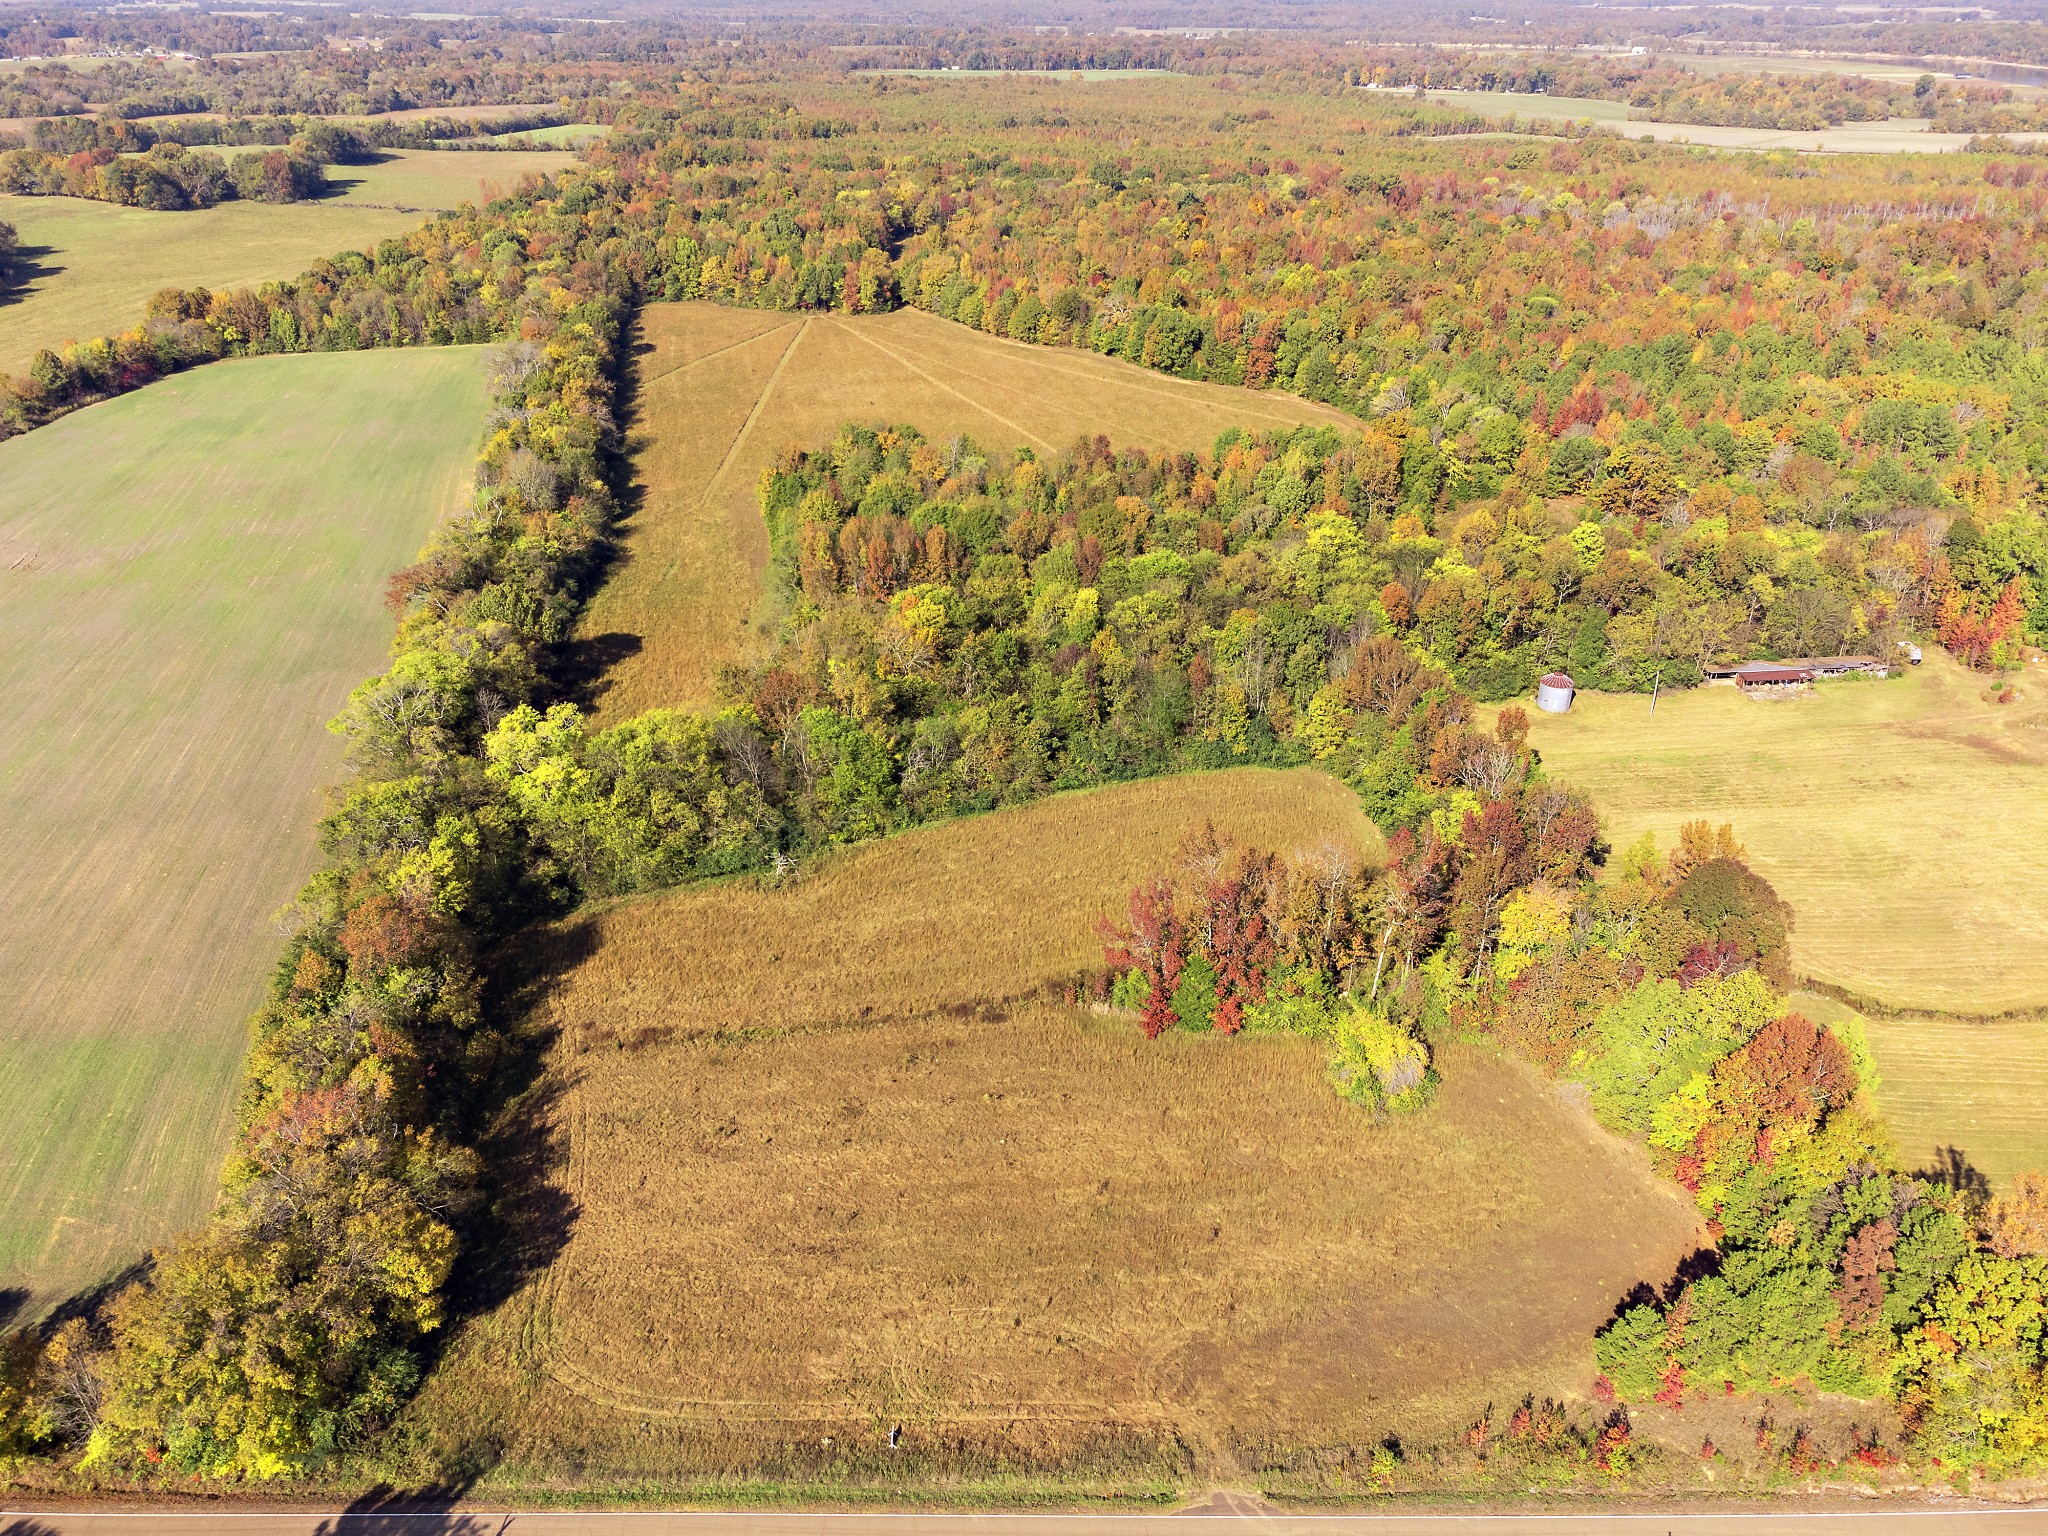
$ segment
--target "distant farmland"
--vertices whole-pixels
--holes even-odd
[[[610,720],[657,705],[708,700],[718,665],[748,653],[768,548],[754,489],[760,471],[792,442],[815,447],[845,422],[913,425],[935,440],[965,432],[986,449],[1062,451],[1083,434],[1106,433],[1117,446],[1202,449],[1229,425],[1265,428],[1320,421],[1357,425],[1341,412],[1294,397],[1183,381],[1090,353],[1013,344],[912,309],[878,317],[798,316],[688,302],[643,309],[635,434],[644,500],[627,536],[627,555],[586,613],[582,633],[614,651],[634,652],[614,667],[599,709]]]
[[[1236,771],[1113,787],[906,834],[838,856],[783,890],[743,883],[670,893],[576,918],[522,949],[535,1021],[557,1041],[536,1113],[507,1132],[551,1168],[523,1202],[530,1225],[485,1263],[494,1283],[531,1265],[524,1289],[458,1331],[413,1413],[423,1445],[501,1445],[507,1485],[530,1487],[571,1466],[660,1487],[829,1466],[838,1485],[870,1477],[894,1487],[1012,1472],[1038,1485],[1136,1486],[1231,1474],[1235,1446],[1299,1447],[1450,1430],[1481,1403],[1583,1388],[1592,1375],[1590,1333],[1634,1282],[1661,1283],[1697,1238],[1696,1216],[1527,1068],[1465,1047],[1446,1051],[1441,1102],[1414,1120],[1376,1126],[1325,1087],[1321,1049],[1298,1037],[1141,1036],[1132,1021],[1023,997],[1099,955],[1092,924],[1201,817],[1283,849],[1346,841],[1376,857],[1353,794],[1322,774]]]
[[[231,202],[200,211],[155,212],[80,199],[0,195],[0,222],[12,223],[19,232],[26,272],[0,295],[0,372],[23,374],[36,350],[123,331],[141,322],[147,300],[165,286],[231,288],[295,277],[314,261],[406,232],[421,223],[420,214],[334,202],[283,205]]]
[[[0,447],[0,689],[10,711],[0,746],[0,874],[10,918],[0,933],[0,1291],[25,1287],[41,1302],[102,1276],[201,1216],[210,1202],[237,1091],[246,1026],[280,939],[270,917],[310,870],[320,789],[339,772],[339,746],[323,723],[382,658],[390,627],[379,589],[462,492],[481,420],[482,352],[443,348],[266,359],[214,364],[71,416]]]

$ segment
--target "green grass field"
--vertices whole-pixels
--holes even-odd
[[[1803,991],[1792,1000],[1808,1017],[1831,1023],[1846,1016],[1859,1017],[1880,1077],[1875,1097],[1907,1166],[1916,1169],[1945,1165],[1947,1149],[1953,1149],[2000,1188],[2017,1173],[2048,1171],[2048,1019],[1968,1023],[1942,1019],[1860,1017],[1835,999]]]
[[[167,286],[230,288],[298,276],[312,261],[403,233],[420,223],[420,215],[342,201],[277,206],[232,202],[194,212],[155,212],[69,198],[0,196],[0,219],[18,229],[27,269],[24,278],[0,292],[0,372],[22,373],[36,350],[122,331],[141,321],[148,298]]]
[[[607,137],[611,131],[609,125],[567,124],[557,126],[510,133],[491,135],[491,141],[502,143],[523,141],[544,144],[570,150],[580,149],[587,144]]]
[[[1663,695],[1652,718],[1644,696],[1582,694],[1565,717],[1532,713],[1532,739],[1551,769],[1592,796],[1618,849],[1651,830],[1668,849],[1685,819],[1731,821],[1757,866],[1795,906],[1794,961],[1798,972],[1872,1000],[1889,1011],[1982,1015],[2048,1009],[2048,887],[2040,878],[2040,849],[2048,843],[2048,669],[2036,667],[2013,705],[1989,703],[1987,682],[1931,651],[1926,665],[1890,682],[1840,680],[1797,699],[1755,700],[1719,686]]]
[[[355,209],[392,209],[423,212],[449,210],[465,202],[480,203],[499,193],[512,191],[528,176],[553,174],[578,163],[578,156],[569,150],[464,151],[460,150],[402,150],[384,152],[384,158],[374,164],[328,167],[328,180],[338,190],[319,206]]]
[[[390,625],[379,590],[463,492],[482,414],[482,350],[441,349],[245,360],[209,366],[81,412],[0,446],[0,691],[9,709],[0,747],[0,878],[10,920],[0,928],[0,1293],[26,1289],[38,1305],[124,1265],[205,1213],[232,1118],[246,1026],[281,938],[273,916],[311,869],[322,788],[339,774],[340,748],[323,724],[382,659]]]

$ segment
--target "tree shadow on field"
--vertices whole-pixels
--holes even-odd
[[[1640,1306],[1671,1305],[1690,1284],[1720,1273],[1722,1255],[1715,1249],[1699,1248],[1679,1260],[1671,1275],[1661,1287],[1640,1279],[1617,1301],[1604,1327],[1618,1320],[1631,1310]]]
[[[50,259],[60,254],[57,247],[24,245],[18,247],[12,260],[0,266],[0,308],[24,301],[38,285],[62,274],[67,269]]]
[[[645,339],[637,314],[623,339],[617,374],[617,420],[623,425],[603,450],[607,482],[613,487],[617,504],[613,517],[597,547],[591,567],[579,584],[586,598],[602,587],[613,565],[625,557],[625,540],[645,502],[646,489],[635,472],[634,455],[641,441],[638,432],[637,373],[630,360],[656,350]],[[586,710],[593,708],[612,685],[612,669],[644,648],[641,635],[616,631],[592,636],[574,637],[553,647],[550,674],[562,698]]]
[[[556,677],[564,697],[585,710],[591,709],[612,686],[611,671],[618,663],[639,653],[643,648],[642,636],[627,632],[610,632],[571,640],[559,646]]]
[[[594,950],[597,938],[589,923],[530,928],[505,941],[489,956],[486,1012],[504,1031],[506,1045],[487,1094],[496,1110],[473,1138],[488,1177],[484,1207],[465,1232],[465,1255],[448,1289],[450,1323],[435,1336],[444,1342],[457,1332],[453,1324],[502,1305],[558,1258],[572,1234],[580,1207],[554,1176],[567,1162],[569,1151],[561,1107],[576,1079],[565,1071],[549,1071],[549,1057],[557,1032],[544,1021],[542,1006],[563,977]]]
[[[8,1329],[26,1307],[30,1294],[25,1288],[9,1287],[0,1289],[0,1330]]]
[[[1915,1171],[1914,1176],[1930,1183],[1941,1184],[1967,1197],[1978,1205],[1988,1202],[1991,1194],[1990,1181],[1984,1173],[1972,1164],[1967,1154],[1955,1145],[1937,1147],[1932,1165]]]

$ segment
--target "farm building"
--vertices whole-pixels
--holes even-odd
[[[1816,678],[1817,674],[1812,668],[1783,665],[1752,664],[1739,671],[1735,678],[1736,686],[1746,695],[1776,695],[1805,690]]]
[[[1709,665],[1702,668],[1703,680],[1709,683],[1732,683],[1743,687],[1746,679],[1768,674],[1796,671],[1808,674],[1800,683],[1855,674],[1864,674],[1882,678],[1888,674],[1888,664],[1881,658],[1869,655],[1854,655],[1811,658],[1789,658],[1779,661],[1756,661]]]
[[[1535,699],[1538,709],[1550,713],[1564,713],[1570,710],[1575,690],[1575,682],[1569,675],[1553,671],[1539,678]]]

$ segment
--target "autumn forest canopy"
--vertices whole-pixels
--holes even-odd
[[[1462,1436],[1314,1448],[1317,1488],[1344,1499],[1450,1488],[1696,1491],[1726,1463],[1701,1422],[1755,1428],[1744,1487],[2038,1477],[2048,1459],[2048,1183],[1913,1166],[1885,1121],[1862,1028],[1794,994],[1796,912],[1733,825],[1702,815],[1625,847],[1532,742],[1529,694],[1556,671],[1585,691],[1662,696],[1737,662],[1945,652],[1993,708],[2035,691],[2048,630],[2048,177],[2034,141],[2048,108],[2028,81],[1935,68],[1949,55],[2035,61],[2035,20],[1649,11],[1650,44],[1548,7],[1489,21],[1436,7],[1280,28],[1258,4],[1235,31],[1036,27],[997,15],[749,26],[628,6],[610,21],[363,15],[347,40],[296,14],[65,9],[1,22],[0,192],[195,219],[222,202],[320,202],[341,174],[398,152],[492,159],[553,129],[589,129],[580,165],[505,187],[281,282],[166,287],[120,332],[49,341],[0,391],[0,443],[191,369],[257,356],[488,345],[489,415],[464,501],[381,593],[395,629],[388,665],[332,704],[342,765],[254,1027],[218,1204],[208,1221],[103,1293],[15,1328],[0,1355],[0,1469],[45,1489],[450,1487],[489,1473],[485,1450],[456,1467],[418,1405],[514,1262],[535,1151],[515,1135],[563,1069],[520,969],[577,915],[671,888],[782,889],[871,840],[1127,781],[1240,767],[1316,769],[1354,798],[1385,846],[1260,847],[1201,825],[1134,887],[1103,891],[1088,960],[1033,1000],[1105,1020],[1147,1050],[1279,1036],[1313,1056],[1357,1136],[1396,1136],[1438,1111],[1453,1053],[1482,1053],[1590,1115],[1699,1226],[1700,1251],[1616,1302],[1557,1399],[1471,1405]],[[641,312],[679,303],[969,328],[1054,365],[1107,358],[1155,398],[1214,385],[1247,419],[1183,447],[1135,446],[1116,423],[1049,445],[986,406],[988,432],[933,430],[909,403],[783,444],[750,488],[753,618],[717,659],[715,696],[605,718],[603,650],[583,611],[648,519],[711,515],[644,498],[634,460],[663,429],[635,384]],[[1662,122],[1793,129],[1907,118],[1974,139],[1953,155],[1738,154],[1632,141],[1614,127],[1473,120],[1434,88],[1592,98]],[[1912,73],[1771,68],[1762,54],[1801,47],[1897,55]],[[0,222],[0,302],[49,255]],[[1822,1403],[1839,1423],[1769,1425],[1772,1402]],[[1324,407],[1314,425],[1277,426],[1262,393]]]

